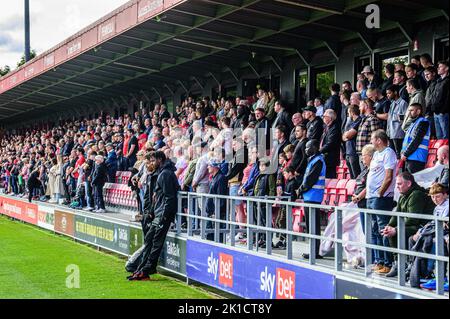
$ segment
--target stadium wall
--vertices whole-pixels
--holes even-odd
[[[196,281],[243,298],[274,299],[401,299],[423,298],[419,292],[415,294],[384,286],[379,283],[366,281],[329,270],[325,271],[316,267],[277,257],[265,255],[195,238],[186,238],[169,232],[160,260],[160,268],[182,276],[188,281]],[[143,235],[141,227],[113,217],[107,217],[45,203],[29,203],[24,200],[0,194],[0,214],[70,237],[78,241],[90,244],[124,256],[130,256],[143,244]]]

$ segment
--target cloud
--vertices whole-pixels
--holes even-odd
[[[11,36],[8,34],[4,32],[0,32],[0,52],[8,52],[13,53],[22,52],[23,50],[23,45],[21,41],[15,39]]]

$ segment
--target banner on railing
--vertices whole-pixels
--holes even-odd
[[[41,227],[49,230],[54,231],[55,219],[55,215],[54,208],[47,206],[39,204],[38,207],[38,216],[37,225]]]
[[[0,213],[19,220],[32,224],[37,225],[38,207],[36,204],[4,197],[0,197]]]
[[[187,255],[186,264],[187,276],[192,279],[245,298],[270,299],[334,299],[334,276],[329,274],[290,264],[266,257],[262,257],[252,254],[238,251],[199,241],[188,239],[187,244]]]
[[[373,287],[372,285],[359,283],[338,278],[336,278],[336,299],[416,299],[411,297],[392,291],[385,289],[381,289]]]

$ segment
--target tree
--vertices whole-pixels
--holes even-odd
[[[0,77],[5,75],[9,73],[11,71],[9,66],[7,65],[6,65],[2,68],[1,66],[0,69]]]
[[[26,61],[25,60],[25,54],[23,54],[20,61],[17,64],[18,69],[20,66],[24,65]],[[30,60],[34,58],[36,56],[36,52],[33,48],[30,52]]]

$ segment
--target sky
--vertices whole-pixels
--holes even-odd
[[[37,55],[46,51],[100,18],[127,2],[129,0],[30,0],[30,36],[31,48],[36,50]],[[20,59],[24,51],[24,0],[0,0],[0,68],[8,64],[13,70]]]

